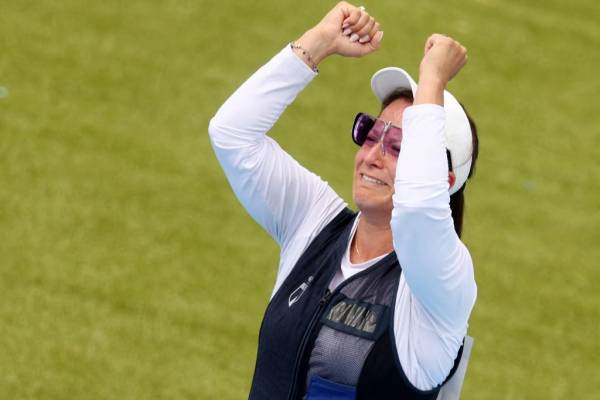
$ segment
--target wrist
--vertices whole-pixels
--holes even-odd
[[[419,86],[423,85],[430,88],[443,91],[446,87],[447,81],[441,78],[435,74],[431,74],[425,73],[420,75],[418,84]]]
[[[313,59],[309,51],[305,49],[302,45],[298,44],[298,41],[290,43],[291,49],[301,61],[313,71],[313,72],[318,73],[319,71],[316,63]]]
[[[443,105],[443,95],[446,85],[446,81],[434,75],[421,74],[420,77],[417,88],[417,92],[415,96],[414,104],[434,104]]]
[[[300,46],[310,55],[315,67],[325,58],[331,54],[329,47],[326,43],[322,36],[316,30],[312,29],[303,34],[300,38],[293,42]]]

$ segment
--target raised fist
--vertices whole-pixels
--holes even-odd
[[[316,64],[326,57],[332,54],[338,54],[343,56],[360,57],[372,53],[379,48],[383,35],[378,22],[362,7],[358,7],[346,2],[340,2],[315,26],[304,34],[301,38],[295,42],[309,50]]]
[[[467,49],[457,41],[447,36],[439,34],[433,34],[426,40],[424,51],[424,56],[420,65],[420,79],[425,80],[438,80],[444,85],[452,79],[461,69],[467,62]]]

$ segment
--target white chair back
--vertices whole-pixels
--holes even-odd
[[[462,356],[457,369],[455,373],[449,381],[444,384],[436,400],[459,400],[461,391],[465,376],[468,363],[470,357],[474,339],[467,335],[465,338]]]

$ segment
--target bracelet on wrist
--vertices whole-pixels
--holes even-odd
[[[301,53],[303,57],[305,57],[308,62],[309,67],[315,72],[318,73],[319,71],[316,64],[313,59],[310,53],[305,48],[300,45],[296,43],[292,42],[290,45],[291,49],[298,49]]]

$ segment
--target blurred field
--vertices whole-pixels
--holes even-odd
[[[262,63],[320,19],[334,3],[278,1],[73,1],[49,2],[0,0],[0,399],[246,399],[254,364],[258,327],[274,281],[279,249],[249,218],[233,196],[210,149],[206,129],[210,117],[233,90]],[[354,148],[347,133],[356,111],[376,112],[377,106],[368,86],[371,73],[388,64],[402,65],[416,76],[424,40],[433,30],[455,36],[469,48],[469,64],[450,87],[466,105],[480,126],[481,154],[475,181],[469,186],[465,239],[475,258],[479,295],[469,331],[477,340],[463,393],[463,399],[596,399],[600,392],[598,340],[600,261],[600,119],[598,109],[600,50],[600,8],[593,0],[505,1],[384,1],[363,3],[382,23],[386,34],[381,52],[360,61],[336,58],[323,62],[320,75],[299,98],[271,133],[301,162],[327,179],[342,196],[350,200],[350,177]]]

